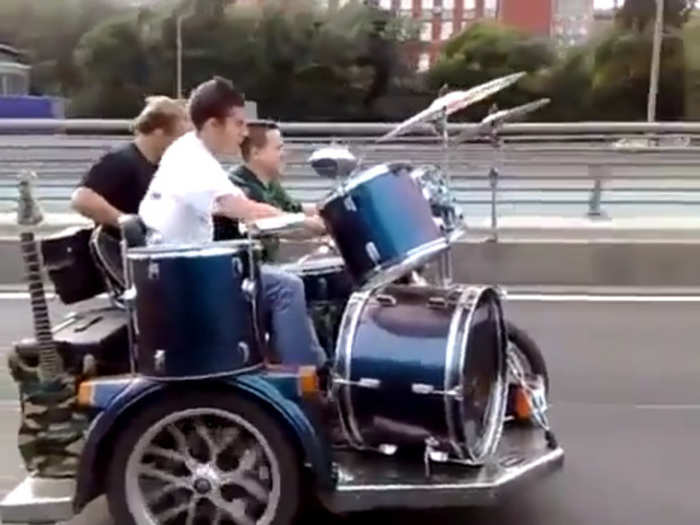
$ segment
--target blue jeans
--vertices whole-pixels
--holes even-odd
[[[261,276],[263,296],[263,310],[267,317],[271,318],[271,338],[272,346],[283,364],[298,365],[312,365],[319,366],[326,361],[325,353],[319,343],[311,321],[308,315],[303,282],[298,276],[278,269],[269,265],[261,265]]]

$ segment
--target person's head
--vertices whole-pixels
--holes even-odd
[[[146,140],[150,149],[159,157],[172,142],[186,132],[191,127],[185,104],[181,101],[175,100],[165,96],[152,96],[146,98],[146,105],[133,122],[133,129],[136,136]]]
[[[241,144],[247,133],[247,122],[244,108],[245,104],[245,97],[229,80],[219,77],[215,77],[195,88],[190,97],[189,104],[189,112],[191,120],[198,134],[208,148],[215,154],[238,154]]]
[[[276,123],[269,121],[258,121],[248,124],[248,134],[241,145],[241,150],[242,156],[247,165],[254,168],[254,171],[258,172],[262,171],[262,174],[269,178],[276,178],[281,176],[283,170],[284,156],[284,141],[279,128]]]

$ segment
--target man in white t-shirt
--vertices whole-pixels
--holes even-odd
[[[159,167],[139,208],[139,214],[149,229],[149,243],[186,244],[206,243],[213,240],[213,215],[221,215],[232,219],[246,221],[283,215],[281,211],[271,206],[248,199],[242,191],[232,183],[214,155],[236,154],[247,132],[243,95],[237,91],[229,81],[217,77],[198,86],[193,92],[189,102],[189,112],[195,131],[186,134],[174,142],[163,155]],[[265,307],[270,311],[272,323],[272,344],[283,364],[302,365],[320,365],[326,360],[307,314],[303,282],[296,276],[263,264],[261,274]]]

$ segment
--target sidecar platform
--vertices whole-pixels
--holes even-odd
[[[336,453],[336,460],[339,465],[339,481],[336,490],[320,495],[323,502],[330,510],[339,513],[384,508],[416,508],[486,506],[497,503],[499,499],[526,483],[532,483],[561,467],[564,459],[564,449],[549,447],[541,429],[519,427],[507,425],[497,455],[490,464],[478,467],[449,464],[431,463],[431,477],[426,477],[425,466],[419,462],[409,462],[393,456],[365,455],[350,451]]]

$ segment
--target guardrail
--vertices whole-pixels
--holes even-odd
[[[494,231],[497,218],[503,215],[539,215],[604,217],[634,215],[697,215],[700,205],[700,123],[536,123],[506,124],[502,130],[503,144],[498,152],[491,147],[487,137],[478,137],[452,148],[447,158],[440,143],[427,126],[419,127],[409,135],[386,144],[374,145],[372,140],[393,128],[394,123],[280,123],[287,138],[289,154],[286,183],[295,197],[307,202],[317,201],[332,188],[334,182],[317,177],[306,164],[306,159],[317,144],[326,143],[333,138],[348,143],[366,165],[398,159],[416,164],[440,163],[450,177],[452,190],[469,217],[492,218]],[[47,207],[55,211],[67,210],[70,193],[80,177],[101,154],[128,139],[129,120],[0,120],[0,211],[12,210],[16,196],[15,175],[20,169],[34,169],[39,175],[38,194]],[[476,128],[474,124],[450,124],[453,133]],[[21,129],[25,134],[9,134]]]

